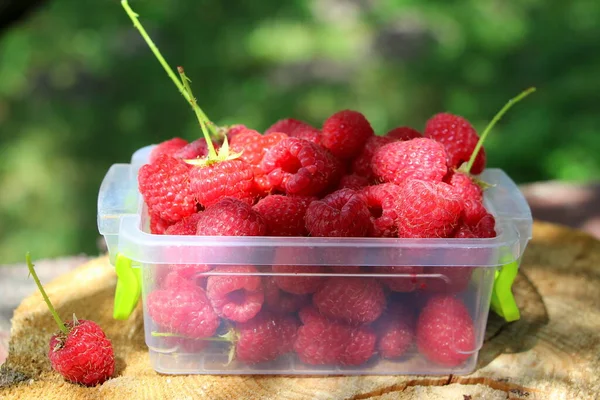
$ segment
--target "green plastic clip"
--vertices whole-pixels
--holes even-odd
[[[496,271],[495,276],[495,280],[491,298],[491,306],[492,310],[508,322],[516,321],[520,319],[520,313],[512,292],[512,285],[518,273],[519,264],[518,260],[504,265],[501,269]]]
[[[133,268],[131,260],[118,252],[115,265],[117,277],[118,277],[115,294],[114,301],[113,318],[119,320],[127,320],[138,303],[141,293],[141,270],[138,268]]]

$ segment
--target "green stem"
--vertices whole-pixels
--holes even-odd
[[[494,117],[491,121],[486,127],[481,135],[479,140],[475,148],[467,165],[466,169],[466,173],[470,173],[470,171],[481,148],[485,139],[491,130],[495,125],[508,110],[515,104],[536,90],[536,87],[530,87],[515,97],[509,100],[505,105]]]
[[[187,93],[184,87],[166,61],[138,19],[139,15],[132,10],[128,3],[128,0],[122,0],[121,2],[122,6],[132,21],[134,26],[138,30],[145,41],[168,75],[186,100],[191,103],[192,102],[191,95]],[[217,130],[204,113],[198,106],[196,112],[196,113],[203,118],[209,129],[213,135],[217,135]]]
[[[43,298],[49,309],[60,329],[63,333],[68,334],[68,330],[56,311],[46,293],[34,269],[34,266],[31,261],[30,255],[28,252],[26,255],[26,261],[28,269],[34,280],[43,297]]]
[[[199,107],[189,84],[190,80],[185,74],[184,70],[182,66],[178,66],[177,68],[183,85],[185,90],[189,96],[191,105],[196,115],[203,133],[205,139],[207,144],[208,152],[208,159],[215,159],[217,155],[214,148],[211,138],[208,132]]]

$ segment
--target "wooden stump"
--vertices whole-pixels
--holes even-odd
[[[75,312],[78,316],[98,321],[112,340],[117,358],[116,377],[93,389],[67,383],[51,369],[46,354],[49,336],[57,329],[39,293],[24,300],[14,314],[8,360],[0,371],[0,399],[99,399],[147,398],[157,399],[452,399],[594,399],[600,391],[600,267],[600,242],[583,233],[551,224],[535,223],[534,238],[527,250],[514,289],[523,318],[515,323],[506,323],[491,313],[485,343],[480,353],[478,369],[472,375],[435,377],[413,376],[293,377],[289,376],[172,376],[160,375],[151,369],[143,337],[142,313],[139,306],[128,321],[112,320],[112,301],[116,279],[113,269],[106,258],[98,258],[48,284],[46,290],[64,318]]]

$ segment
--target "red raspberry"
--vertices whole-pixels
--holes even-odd
[[[390,137],[378,136],[371,136],[366,142],[360,153],[358,155],[352,162],[352,169],[353,173],[371,180],[375,178],[372,167],[372,159],[374,154],[378,149],[387,144],[396,141],[396,140]]]
[[[435,115],[427,121],[424,134],[425,136],[433,139],[443,144],[447,153],[450,167],[455,168],[459,168],[464,162],[468,162],[474,150],[479,139],[476,131],[468,121],[463,117],[447,113],[440,113]],[[476,175],[484,171],[486,160],[486,155],[483,147],[481,147],[470,172]]]
[[[313,302],[323,316],[339,320],[353,325],[373,322],[379,317],[385,308],[386,302],[383,290],[379,283],[373,279],[360,279],[349,277],[334,277],[327,280],[313,296]]]
[[[338,274],[355,274],[361,272],[361,267],[359,266],[329,266],[328,269],[331,272]]]
[[[300,127],[293,131],[288,136],[309,141],[318,145],[321,145],[321,136],[322,138],[321,132],[317,129],[311,126],[307,127]]]
[[[464,200],[475,200],[481,202],[483,198],[483,193],[481,187],[474,182],[468,175],[461,172],[456,171],[451,174],[449,178],[445,179],[445,183],[446,182],[455,188],[455,192]]]
[[[419,283],[418,275],[423,273],[423,267],[411,266],[381,266],[372,268],[374,273],[389,274],[409,274],[411,277],[399,277],[397,278],[389,277],[381,279],[382,283],[394,292],[412,292],[418,287]]]
[[[462,301],[450,296],[435,296],[430,299],[422,310],[417,322],[416,333],[416,342],[419,350],[426,358],[435,363],[450,367],[458,366],[468,359],[476,349],[475,330],[471,316]]]
[[[385,137],[392,138],[398,140],[405,141],[413,139],[422,137],[421,133],[414,129],[406,126],[398,127],[393,129],[386,133]]]
[[[198,220],[196,234],[203,236],[264,236],[266,232],[267,227],[261,215],[254,211],[250,205],[244,202],[234,198],[226,197],[202,212]]]
[[[176,152],[187,145],[188,143],[187,141],[178,137],[176,137],[163,142],[162,142],[152,149],[149,156],[149,163],[151,164],[155,162],[161,155],[165,155],[172,156]]]
[[[330,151],[337,157],[341,159],[351,159],[358,155],[368,139],[375,134],[370,124],[363,114],[350,110],[343,110],[332,115],[323,123],[321,141],[322,145]]]
[[[149,218],[150,229],[150,233],[155,234],[164,234],[165,232],[171,224],[170,222],[166,221],[161,218],[159,213],[150,213]]]
[[[218,162],[204,167],[193,167],[189,175],[191,192],[194,193],[198,201],[205,207],[209,207],[225,197],[235,197],[252,205],[254,198],[254,177],[253,170],[251,165],[239,159]]]
[[[251,129],[247,129],[238,133],[231,141],[230,146],[233,152],[241,152],[241,159],[251,165],[259,165],[263,158],[266,151],[282,140],[288,137],[285,133],[273,132],[263,135],[256,131]]]
[[[402,304],[398,302],[389,303],[386,310],[376,322],[374,326],[378,336],[377,349],[382,358],[391,359],[400,357],[405,354],[412,344],[414,339],[414,322],[412,312]]]
[[[165,229],[164,234],[169,235],[195,235],[197,230],[198,221],[199,221],[202,213],[199,212],[186,217],[174,224]]]
[[[48,356],[53,369],[58,372],[68,381],[89,386],[95,386],[104,382],[110,378],[114,372],[115,363],[113,349],[111,343],[99,325],[92,321],[82,319],[65,323],[68,334],[61,332],[52,336],[50,340]]]
[[[284,133],[288,135],[292,135],[297,129],[313,128],[312,126],[302,121],[291,118],[283,119],[276,122],[268,128],[264,133],[267,134],[273,132],[280,132]]]
[[[461,200],[455,192],[453,187],[445,183],[420,180],[410,180],[400,186],[400,192],[397,211],[398,215],[398,236],[406,238],[442,238],[449,237],[457,226],[463,208]]]
[[[235,324],[238,331],[238,339],[236,343],[236,359],[250,364],[269,361],[273,360],[282,355],[293,351],[293,345],[296,339],[296,334],[299,326],[299,322],[295,317],[289,316],[279,316],[262,310],[257,316],[246,322]]]
[[[314,293],[322,283],[324,279],[322,276],[289,276],[281,275],[279,276],[274,276],[275,282],[280,289],[286,292],[300,295]],[[273,265],[272,268],[273,272],[279,273],[294,274],[302,273],[306,274],[315,273],[323,273],[324,271],[323,267],[317,266],[303,266],[281,265]]]
[[[288,194],[305,195],[315,195],[322,192],[331,185],[337,183],[342,173],[342,167],[339,161],[323,148],[315,144],[305,140],[294,138],[288,138],[281,141],[270,149],[265,155],[259,167],[268,175],[271,186],[278,188]]]
[[[269,310],[277,314],[283,314],[294,313],[304,306],[310,303],[310,295],[298,295],[289,293],[281,290],[277,285],[274,276],[263,278],[264,300],[264,308]]]
[[[170,332],[176,333],[191,338],[200,338],[213,336],[221,321],[213,310],[206,294],[202,288],[189,284],[182,284],[183,281],[179,281],[174,288],[156,290],[150,293],[146,299],[146,307],[150,316],[155,323],[165,328]]]
[[[160,218],[168,222],[176,222],[196,212],[196,206],[197,202],[189,186],[189,178],[190,166],[184,162],[166,155],[160,155],[153,164],[146,164],[141,167],[138,174],[139,189],[148,207],[150,215],[160,215]]]
[[[162,287],[166,289],[169,288],[176,289],[183,284],[191,283],[197,286],[205,288],[207,277],[200,275],[212,269],[213,268],[205,264],[174,264],[169,266],[168,270],[169,270],[168,274],[162,279],[163,283]]]
[[[400,187],[391,183],[385,183],[379,185],[369,186],[363,189],[362,193],[365,197],[368,208],[370,213],[372,226],[369,236],[374,237],[397,237],[398,232],[397,227],[398,218],[397,211],[397,205],[400,194]]]
[[[208,147],[206,143],[206,140],[202,137],[188,144],[177,151],[173,155],[174,158],[189,159],[201,158],[208,155]],[[218,144],[213,142],[213,147],[214,145],[216,151],[219,148]]]
[[[229,142],[238,134],[248,129],[245,125],[241,124],[236,124],[226,128],[225,134]]]
[[[348,175],[343,176],[336,190],[345,189],[351,189],[357,191],[369,185],[369,180],[365,177],[354,174]]]
[[[308,205],[316,198],[305,196],[295,196],[269,195],[258,202],[253,208],[256,212],[262,216],[267,226],[266,236],[306,236],[307,234],[304,219]]]
[[[487,214],[483,216],[480,220],[472,229],[476,237],[481,238],[491,238],[496,237],[497,234],[495,230],[495,219],[492,214],[487,213]]]
[[[253,275],[214,275],[208,277],[207,286],[207,294],[213,307],[217,314],[230,320],[240,322],[246,322],[255,316],[260,310],[264,301],[264,295],[260,277]],[[254,273],[258,272],[256,268],[252,266],[218,266],[212,271],[222,273]]]
[[[337,321],[331,321],[319,314],[317,310],[311,307],[304,307],[299,314],[303,324],[298,330],[294,348],[301,361],[307,364],[318,365],[359,365],[367,361],[374,353],[376,336],[370,327],[352,327]]]
[[[431,139],[423,138],[419,138],[406,141],[396,141],[383,146],[376,150],[373,156],[371,166],[376,177],[381,179],[386,182],[391,182],[399,184],[409,179],[418,179],[434,181],[442,181],[448,170],[446,162],[447,156],[443,146],[439,143]]]
[[[360,237],[364,236],[373,228],[370,219],[370,214],[363,195],[350,189],[342,189],[328,195],[321,200],[313,201],[308,207],[305,218],[306,226],[311,236],[316,237]]]

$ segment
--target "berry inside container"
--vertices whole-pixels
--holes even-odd
[[[363,234],[382,237],[303,237],[303,229],[320,232],[331,227],[323,222],[336,217],[324,212],[339,203],[350,204],[351,188],[337,190],[334,196],[311,200],[312,192],[291,179],[282,178],[280,184],[298,191],[298,200],[285,206],[310,209],[305,226],[290,218],[285,227],[270,220],[253,221],[252,213],[283,204],[282,196],[251,207],[242,199],[231,199],[222,209],[215,206],[177,225],[167,220],[162,227],[154,220],[137,187],[141,168],[151,159],[155,145],[136,151],[129,164],[115,164],[108,170],[100,189],[98,203],[98,228],[106,241],[112,263],[116,264],[119,283],[115,300],[115,318],[126,318],[135,306],[138,294],[143,301],[145,336],[153,369],[164,374],[345,374],[465,374],[473,371],[483,342],[490,306],[502,301],[503,292],[496,291],[499,274],[506,269],[515,272],[531,235],[532,221],[529,207],[516,185],[502,170],[486,168],[478,178],[491,185],[483,194],[483,206],[493,216],[495,237],[482,238],[460,232],[449,238],[389,237],[385,200],[396,189],[383,185],[362,192],[366,203],[375,202],[384,210]],[[233,228],[253,231],[252,236],[215,236],[221,220],[244,213],[246,225]],[[353,219],[334,227],[340,231],[363,229],[360,220],[370,217],[353,204]],[[296,140],[291,137],[285,147],[273,151],[263,168],[276,168],[275,158],[293,153]],[[316,144],[301,150],[328,163],[331,159]],[[244,171],[237,167],[230,186],[244,185]],[[401,144],[383,144],[372,152],[388,151],[393,156]],[[342,157],[362,157],[350,144],[342,151]],[[410,217],[408,203],[393,218]],[[445,217],[441,214],[422,229],[431,229]],[[202,226],[203,235],[185,234]],[[202,191],[209,204],[214,194],[206,190]],[[182,189],[182,207],[189,207]],[[452,204],[434,207],[452,209]],[[165,234],[150,233],[161,228]],[[402,233],[409,237],[411,226]],[[381,167],[381,174],[393,173]],[[268,235],[275,230],[282,236]],[[358,179],[346,179],[353,184]],[[428,173],[437,173],[434,167]]]

